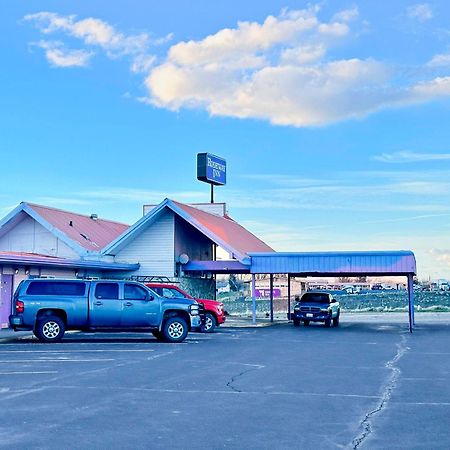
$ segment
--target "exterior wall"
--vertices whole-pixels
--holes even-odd
[[[64,258],[76,259],[80,256],[68,246],[28,215],[10,231],[0,238],[0,251],[21,252],[34,253]]]
[[[184,220],[177,216],[175,218],[175,253],[176,257],[184,253],[188,255],[190,260],[212,260],[212,245],[211,241],[195,228]]]
[[[173,211],[166,211],[157,221],[153,223],[115,256],[115,262],[136,262],[140,263],[140,269],[132,274],[134,275],[155,275],[173,277],[175,272],[175,262],[174,239],[175,226],[174,215]]]
[[[181,278],[178,278],[180,288],[184,290],[194,297],[197,298],[211,299],[214,300],[215,298],[216,286],[215,279],[211,278],[206,279],[204,278],[185,277]]]

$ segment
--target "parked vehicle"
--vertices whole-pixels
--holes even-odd
[[[186,337],[188,331],[200,328],[199,304],[194,300],[186,298],[167,299],[158,295],[141,283],[129,281],[94,280],[30,279],[21,282],[14,295],[14,303],[15,313],[9,317],[11,327],[15,330],[32,330],[41,342],[56,342],[62,339],[66,330],[91,330],[150,331],[157,339],[169,342],[182,342]]]
[[[205,312],[205,322],[201,329],[204,332],[210,333],[214,331],[216,327],[225,322],[226,318],[224,308],[224,304],[215,300],[195,298],[195,300],[204,306]],[[179,287],[175,285],[163,283],[146,283],[146,285],[160,295],[167,298],[179,298],[194,299],[193,297]]]
[[[294,307],[294,311],[291,317],[293,321],[294,326],[299,326],[302,320],[305,326],[307,326],[312,322],[324,322],[326,327],[330,327],[332,322],[335,327],[339,326],[340,312],[340,304],[335,300],[331,294],[323,292],[305,292]]]

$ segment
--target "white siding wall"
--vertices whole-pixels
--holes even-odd
[[[167,211],[154,223],[152,224],[116,255],[115,262],[123,262],[140,263],[140,269],[132,274],[136,275],[156,275],[173,277],[175,272],[174,243],[174,235],[175,229],[173,212]]]
[[[79,255],[32,218],[26,215],[26,218],[20,222],[10,231],[0,238],[0,251],[23,252],[34,253],[65,258],[69,258],[78,259]]]

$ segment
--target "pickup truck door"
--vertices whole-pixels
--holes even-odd
[[[159,325],[159,318],[160,302],[151,296],[149,291],[139,285],[131,283],[124,283],[123,308],[121,326],[124,327],[153,327]]]
[[[97,282],[92,285],[89,300],[90,325],[94,327],[120,327],[122,312],[122,301],[119,297],[119,284],[114,282]]]

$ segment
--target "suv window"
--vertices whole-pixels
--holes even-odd
[[[117,283],[98,283],[96,286],[95,293],[95,297],[99,299],[119,299],[119,287]]]
[[[85,294],[85,290],[86,284],[83,282],[73,281],[75,282],[65,281],[38,281],[30,283],[27,289],[27,295],[39,295],[82,296]]]
[[[147,291],[143,288],[140,286],[133,284],[125,284],[124,289],[124,299],[127,300],[145,300],[147,297]]]

